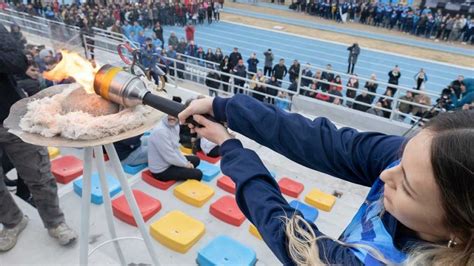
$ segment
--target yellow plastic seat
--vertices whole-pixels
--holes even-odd
[[[182,253],[186,253],[205,233],[205,224],[193,218],[178,210],[175,210],[168,213],[157,221],[150,225],[150,233],[152,237],[165,246],[175,251]]]
[[[58,148],[54,147],[48,147],[48,152],[50,160],[51,159],[53,159],[59,156],[60,154],[60,150]]]
[[[188,155],[192,155],[192,149],[184,147],[185,146],[180,146],[180,150],[183,154]]]
[[[263,239],[258,230],[253,224],[250,224],[249,231],[249,232],[257,238],[261,240],[263,240]]]
[[[188,180],[183,183],[175,187],[174,194],[176,197],[189,204],[198,207],[202,207],[215,193],[213,188],[196,180]]]
[[[331,211],[331,210],[335,203],[336,199],[336,197],[332,195],[328,194],[317,189],[312,189],[305,197],[305,202],[319,209],[327,212]]]

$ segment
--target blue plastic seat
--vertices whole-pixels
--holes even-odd
[[[132,175],[134,175],[146,168],[148,167],[148,164],[146,162],[145,164],[133,165],[124,164],[123,167],[124,171],[129,174]]]
[[[200,164],[197,167],[197,169],[201,170],[203,174],[203,176],[202,180],[209,182],[213,179],[220,173],[220,169],[219,166],[214,165],[205,161],[201,160]]]
[[[103,199],[102,190],[100,184],[100,179],[98,173],[93,173],[91,177],[91,202],[95,204],[99,205],[103,203]],[[112,197],[121,191],[120,182],[112,176],[108,174],[106,176],[109,192],[110,197]],[[73,185],[75,193],[82,197],[83,183],[83,177],[73,182]]]
[[[310,222],[315,222],[315,221],[317,218],[319,213],[317,209],[302,202],[297,200],[294,200],[289,203],[291,207],[295,209],[300,211],[303,215],[304,219]]]
[[[252,249],[229,237],[221,235],[214,239],[206,246],[198,252],[198,256],[196,260],[199,266],[204,266],[227,265],[243,265],[247,266],[255,265],[256,261],[256,253]]]

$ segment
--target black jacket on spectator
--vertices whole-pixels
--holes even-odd
[[[130,154],[138,148],[139,148],[141,144],[141,140],[140,139],[142,135],[139,135],[134,137],[122,140],[114,143],[114,146],[117,152],[118,156],[121,161],[126,159]]]
[[[247,60],[248,66],[248,72],[255,73],[257,72],[257,66],[259,62],[260,61],[256,58],[250,58]]]
[[[300,68],[300,64],[296,65],[295,67],[294,63],[290,68],[289,71],[289,77],[291,82],[292,82],[297,79],[299,74]]]
[[[215,89],[219,89],[220,85],[219,79],[220,81],[220,77],[216,72],[212,71],[211,71],[207,74],[205,83],[207,87]]]
[[[328,72],[324,71],[321,76],[321,80],[328,82],[332,82],[334,79],[334,74],[332,72]],[[326,83],[322,83],[321,86],[322,89],[327,91],[328,90],[329,90],[330,85]]]
[[[454,80],[453,82],[452,80],[451,87],[453,88],[454,92],[455,93],[457,98],[459,99],[461,95],[461,86],[465,84],[463,82],[458,80]]]
[[[288,72],[288,71],[285,65],[276,64],[273,68],[272,72],[275,77],[280,80],[284,78]]]
[[[230,63],[232,67],[237,66],[239,60],[243,58],[242,57],[240,53],[238,52],[232,52],[229,56],[229,63]]]
[[[372,101],[371,97],[368,94],[364,96],[364,95],[361,94],[355,97],[355,101],[353,104],[353,109],[365,112],[370,108],[369,104],[370,105]],[[365,103],[369,105],[366,105],[360,104],[359,102]]]
[[[13,76],[15,74],[25,74],[27,67],[27,59],[20,47],[4,26],[0,23],[0,96],[0,122],[3,122],[5,118],[9,115],[10,107],[21,98],[26,96],[22,91],[17,89],[16,83]]]
[[[366,82],[365,86],[364,86],[369,92],[376,93],[377,87],[378,89],[378,84],[376,83],[372,83]],[[375,98],[375,95],[369,95],[371,99],[371,103],[372,103],[374,98]]]

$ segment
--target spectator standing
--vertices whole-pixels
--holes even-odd
[[[302,71],[302,73],[301,86],[305,87],[309,86],[309,84],[313,81],[309,78],[312,78],[313,74],[310,67],[311,67],[310,63],[307,63]]]
[[[215,56],[211,48],[209,48],[206,54],[205,58],[207,62],[206,63],[207,68],[214,68],[213,62],[215,61]]]
[[[212,68],[207,75],[206,80],[206,85],[209,89],[209,96],[213,96],[217,97],[218,95],[218,90],[220,86],[220,77]]]
[[[356,62],[360,53],[360,48],[358,44],[359,43],[354,43],[354,44],[346,49],[349,51],[348,64],[348,68],[347,73],[349,74],[353,74]]]
[[[397,85],[399,84],[399,80],[401,76],[400,68],[397,64],[388,74],[389,78],[388,83],[390,84]],[[390,86],[387,88],[390,89],[392,91],[392,95],[396,95],[395,94],[398,88]]]
[[[264,71],[264,75],[269,76],[273,75],[272,74],[272,71],[274,56],[271,49],[268,49],[265,53],[264,51],[265,60]]]
[[[16,86],[13,75],[26,73],[27,67],[27,59],[20,48],[20,44],[11,35],[4,26],[0,23],[0,86],[2,93],[0,100],[0,149],[3,154],[0,157],[8,156],[21,177],[30,190],[43,223],[49,235],[57,240],[60,245],[69,245],[77,239],[77,235],[65,222],[64,215],[60,207],[57,192],[57,185],[52,173],[47,148],[26,143],[11,133],[3,126],[3,122],[9,115],[11,106],[25,96]],[[28,224],[29,218],[24,215],[7,189],[2,180],[0,186],[0,222],[3,226],[0,236],[0,252],[8,251],[16,245],[19,235]]]
[[[161,47],[163,50],[164,46],[163,29],[161,26],[162,25],[158,22],[154,25],[153,32],[155,33],[155,37],[161,41]]]
[[[224,57],[220,48],[216,48],[216,50],[214,58],[215,62],[219,64],[221,63]]]
[[[211,24],[212,23],[213,15],[213,7],[210,3],[207,7],[207,16],[208,24]]]
[[[233,74],[242,78],[246,78],[247,73],[246,68],[242,59],[239,59],[237,65],[232,69]],[[234,94],[241,93],[243,93],[243,89],[245,82],[245,80],[234,77]]]
[[[220,64],[220,71],[227,74],[231,74],[230,73],[232,69],[229,61],[229,57],[227,56],[226,55]],[[231,76],[223,74],[221,75],[221,79],[223,83],[223,90],[226,92],[230,91],[228,89],[230,77]]]
[[[346,105],[350,108],[352,107],[353,103],[354,102],[349,99],[353,99],[355,98],[357,93],[357,89],[359,88],[359,82],[356,75],[352,75],[348,81],[347,85],[346,94],[347,100]]]
[[[171,32],[170,36],[168,40],[168,45],[170,45],[176,50],[178,46],[179,42],[179,40],[175,33],[176,32]]]
[[[257,66],[259,62],[259,61],[256,57],[256,53],[252,53],[250,57],[247,61],[248,67],[248,74],[249,78],[251,78],[256,74],[257,70]]]
[[[419,72],[416,74],[415,74],[414,78],[416,82],[416,90],[423,90],[425,87],[426,82],[428,81],[428,77],[423,68],[421,68]]]
[[[291,83],[292,83],[298,79],[298,77],[300,70],[300,62],[299,64],[298,60],[294,60],[294,61],[289,70],[289,78]]]
[[[252,81],[249,86],[249,88],[260,93],[252,93],[252,97],[262,102],[264,101],[266,92],[266,88],[265,85],[266,81],[265,74],[264,76],[262,70],[258,70],[258,72],[253,76]]]
[[[238,50],[238,49],[239,48],[235,47],[229,56],[229,61],[231,65],[232,69],[233,68],[238,65],[239,60],[242,60],[242,56]]]
[[[186,39],[188,43],[192,41],[194,41],[195,29],[195,27],[190,23],[189,22],[185,28]]]
[[[392,99],[391,99],[387,97],[392,97],[392,90],[389,89],[388,88],[384,94],[384,97],[381,97],[379,100],[383,108],[390,110],[391,110],[392,106]],[[391,112],[389,111],[383,110],[383,116],[386,118],[390,118],[390,116]]]
[[[177,53],[184,54],[187,52],[187,44],[185,39],[183,38],[182,37],[178,44],[176,49]]]
[[[330,90],[330,85],[329,83],[333,82],[334,78],[334,74],[332,71],[332,66],[331,64],[327,64],[326,69],[322,74],[321,77],[322,82],[321,87],[325,90]]]
[[[275,87],[280,87],[281,85],[281,84],[275,76],[273,76],[267,81],[267,85],[270,85],[266,87],[267,89],[267,94],[271,96],[277,96],[279,91],[278,89],[274,88],[272,88]],[[269,103],[274,104],[275,102],[275,97],[270,97],[269,99]],[[273,86],[273,87],[269,87],[272,86]]]
[[[398,113],[398,120],[403,121],[405,121],[404,120],[406,116],[402,114],[407,114],[411,113],[413,107],[410,103],[414,101],[413,93],[411,91],[407,91],[405,95],[399,98],[400,101],[398,103],[398,108],[397,108],[400,113]],[[401,102],[404,101],[406,102]]]
[[[364,88],[365,88],[371,93],[376,93],[377,91],[378,85],[376,76],[373,72],[370,77],[370,80],[366,81]],[[369,94],[370,98],[371,98],[371,102],[369,103],[373,103],[373,101],[375,97],[375,95]]]
[[[213,2],[214,4],[214,20],[216,21],[220,21],[220,14],[222,7],[222,5],[218,2]]]
[[[279,81],[283,80],[283,78],[287,75],[288,71],[286,65],[285,67],[285,63],[284,59],[280,59],[278,64],[275,65],[272,70],[272,75],[276,77]]]

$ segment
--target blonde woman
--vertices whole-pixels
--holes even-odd
[[[240,208],[249,220],[257,227],[265,242],[281,262],[286,265],[315,265],[319,264],[338,265],[373,265],[406,263],[420,265],[473,265],[474,239],[474,161],[474,111],[465,111],[439,115],[424,129],[411,139],[372,132],[360,133],[350,128],[337,129],[328,119],[318,118],[312,121],[298,114],[284,112],[275,106],[265,105],[245,95],[236,95],[231,98],[208,98],[195,101],[178,116],[181,122],[191,115],[202,127],[193,129],[200,135],[221,146],[221,167],[224,174],[230,176],[236,184],[236,199]],[[315,224],[306,222],[300,212],[290,207],[282,196],[277,184],[254,151],[244,148],[239,140],[232,138],[224,127],[196,114],[210,114],[218,121],[227,123],[229,128],[246,136],[302,165],[347,181],[371,187],[367,198],[341,236],[336,240],[324,235]]]

